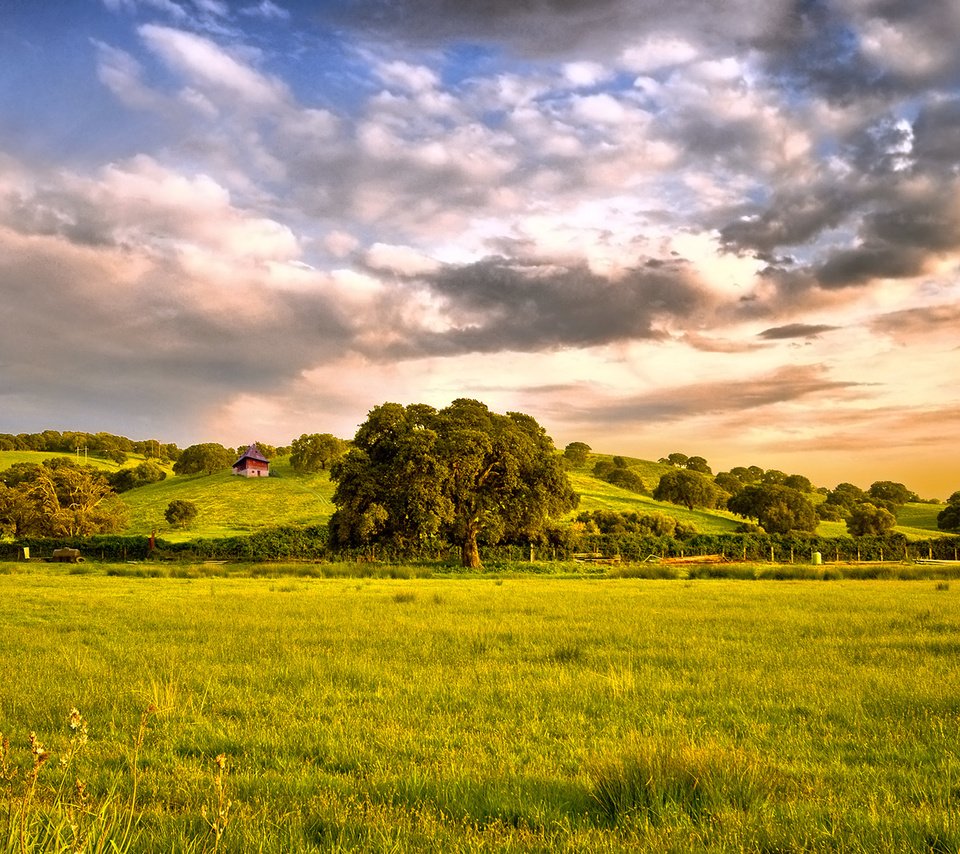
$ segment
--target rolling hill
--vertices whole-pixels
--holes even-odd
[[[177,541],[201,537],[213,538],[247,534],[262,528],[280,525],[324,524],[335,510],[331,500],[334,489],[327,472],[303,475],[294,472],[286,456],[271,460],[272,476],[266,479],[234,477],[228,470],[212,475],[174,476],[169,467],[167,480],[121,494],[131,513],[126,534],[147,536],[153,531],[166,540]],[[732,533],[743,520],[726,511],[689,510],[614,486],[592,475],[595,462],[612,456],[592,453],[586,464],[568,470],[573,487],[581,496],[580,506],[571,516],[579,512],[604,509],[622,512],[662,513],[694,526],[701,533]],[[898,530],[913,540],[941,534],[936,525],[936,516],[943,505],[907,504],[900,512]],[[174,499],[193,501],[200,511],[194,523],[187,530],[172,529],[163,516],[167,506]],[[640,476],[650,491],[670,467],[653,461],[626,458],[629,468]],[[39,462],[59,455],[46,452],[0,451],[0,471],[18,462]],[[123,466],[90,456],[87,463],[108,472],[139,464],[143,458],[133,454]],[[845,536],[847,527],[841,522],[822,522],[817,532],[825,536]]]

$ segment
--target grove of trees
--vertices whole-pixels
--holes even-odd
[[[536,538],[542,535],[548,520],[575,508],[578,501],[549,435],[531,416],[519,413],[495,414],[477,400],[459,399],[440,411],[421,403],[407,406],[387,402],[373,409],[358,430],[351,450],[334,464],[330,474],[336,485],[333,501],[337,508],[329,524],[335,543],[358,546],[383,541],[402,549],[416,547],[438,537],[458,545],[463,567],[480,568],[479,542],[495,543],[508,538]]]
[[[91,467],[78,465],[68,457],[48,459],[41,464],[21,463],[0,472],[0,529],[18,537],[29,536],[74,537],[121,531],[127,523],[128,511],[102,473]]]
[[[819,520],[812,502],[800,491],[781,484],[773,483],[754,483],[746,486],[734,496],[730,497],[727,502],[727,509],[746,518],[755,518],[760,526],[768,533],[785,534],[792,531],[815,531]]]
[[[237,457],[234,452],[217,443],[201,443],[190,446],[183,450],[173,467],[175,474],[179,475],[196,474],[213,474],[231,466]]]

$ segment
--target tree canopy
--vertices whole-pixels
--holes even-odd
[[[581,466],[585,464],[592,449],[589,445],[581,441],[575,441],[568,444],[564,450],[564,456],[573,466]]]
[[[0,488],[0,527],[18,536],[76,537],[102,533],[114,533],[122,529],[128,518],[127,510],[102,473],[90,467],[77,465],[68,458],[55,458],[40,465],[20,464],[4,472],[3,484]]]
[[[574,508],[578,502],[551,439],[533,417],[521,413],[495,414],[479,401],[460,399],[440,411],[422,404],[385,403],[372,410],[357,432],[352,449],[332,466],[331,477],[337,485],[332,499],[337,508],[330,522],[333,539],[347,546],[386,541],[401,549],[410,549],[440,536],[458,545],[464,567],[480,567],[479,540],[494,543],[508,537],[539,538],[548,520]]]
[[[791,531],[815,531],[818,521],[818,517],[810,500],[802,493],[789,487],[773,483],[749,484],[736,495],[729,498],[727,502],[727,508],[738,515],[748,518],[756,518],[758,522],[768,533],[785,534]]]
[[[664,501],[685,506],[692,510],[698,508],[713,509],[722,501],[724,494],[708,476],[689,469],[666,472],[661,478],[653,493],[653,498],[659,501]]]
[[[212,474],[229,467],[235,461],[236,457],[234,453],[218,443],[202,443],[190,446],[183,450],[173,468],[176,475],[199,474]]]
[[[879,507],[867,501],[854,506],[846,520],[847,532],[852,536],[881,535],[888,533],[896,526],[896,516],[884,507]]]
[[[175,499],[169,503],[165,511],[164,516],[167,522],[175,527],[185,528],[189,526],[197,516],[199,511],[197,505],[193,501],[179,499]]]
[[[948,531],[960,529],[960,491],[955,491],[947,500],[947,506],[937,514],[937,525],[939,529]]]
[[[325,470],[346,451],[347,443],[329,433],[321,434],[303,434],[291,443],[291,466],[299,473],[313,473]]]
[[[885,507],[894,512],[908,502],[917,500],[917,495],[901,483],[889,481],[876,481],[869,487],[868,492],[870,498],[875,505]]]

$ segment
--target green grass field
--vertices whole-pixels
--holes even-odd
[[[941,582],[773,582],[552,579],[335,579],[123,578],[31,566],[26,574],[0,575],[0,726],[21,776],[0,783],[0,850],[59,850],[98,850],[74,845],[76,838],[115,840],[122,851],[304,852],[319,851],[947,852],[960,848],[960,588]],[[29,793],[31,730],[52,754]],[[90,724],[85,746],[66,722],[74,706]],[[61,848],[39,842],[42,829],[59,828]],[[134,816],[133,841],[123,842],[127,816]],[[74,780],[86,785],[82,811]]]
[[[127,533],[145,535],[155,530],[165,539],[173,541],[201,537],[222,537],[249,533],[260,528],[281,525],[311,525],[325,522],[334,510],[331,499],[334,490],[327,473],[300,475],[293,471],[286,457],[271,464],[271,471],[276,475],[268,478],[240,478],[227,471],[212,475],[195,475],[175,477],[124,493],[123,498],[132,511]],[[196,521],[186,530],[172,529],[163,517],[166,508],[173,499],[187,500],[196,503],[199,512]]]
[[[32,451],[0,451],[0,471],[19,463],[30,463],[38,465],[47,460],[58,457],[66,457],[76,462],[109,472],[114,472],[120,469],[135,466],[145,460],[141,455],[131,454],[125,463],[119,464],[110,460],[106,460],[90,455]],[[171,470],[168,465],[166,468],[169,474]]]

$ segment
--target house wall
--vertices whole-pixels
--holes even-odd
[[[259,461],[245,460],[244,463],[233,468],[234,474],[247,477],[264,477],[269,476],[269,464],[260,463]]]

